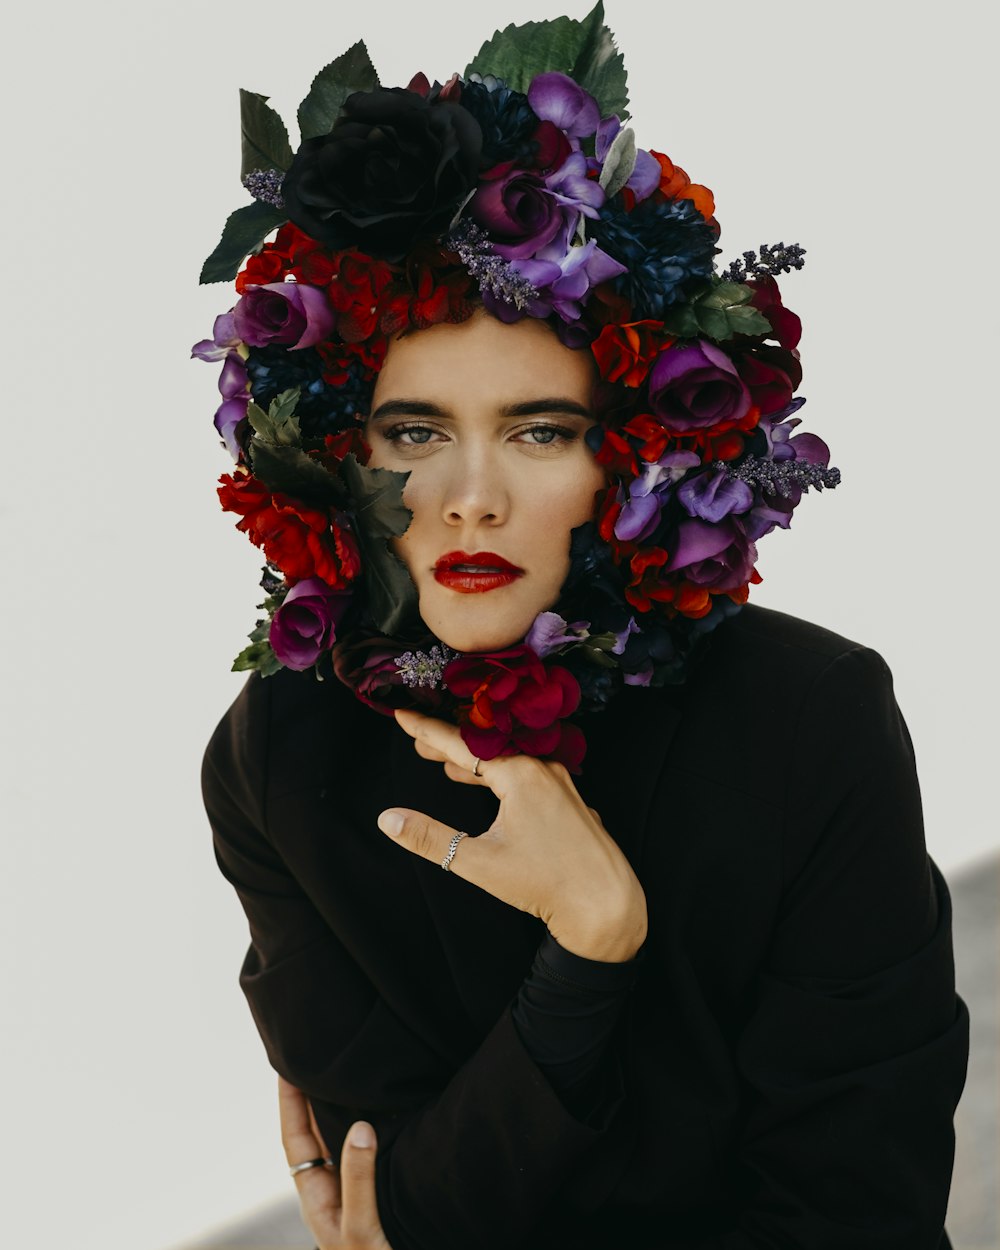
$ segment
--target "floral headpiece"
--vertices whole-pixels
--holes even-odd
[[[514,752],[556,758],[578,773],[586,744],[573,714],[603,707],[621,686],[679,683],[700,640],[747,600],[761,536],[787,526],[803,492],[839,483],[822,439],[797,432],[800,319],[783,305],[775,276],[803,266],[803,248],[780,244],[748,252],[720,273],[713,196],[660,151],[639,149],[628,121],[625,69],[598,3],[587,17],[511,25],[487,42],[463,74],[432,84],[420,73],[405,87],[382,87],[361,41],[320,72],[297,113],[303,140],[293,154],[284,124],[262,95],[241,90],[243,183],[255,201],[232,214],[200,280],[234,281],[239,298],[192,355],[223,363],[215,425],[237,466],[220,480],[219,500],[264,556],[264,611],[233,669],[331,668],[363,701],[383,712],[410,705],[455,718],[472,752],[483,759]],[[588,445],[610,476],[593,521],[573,530],[570,573],[554,609],[540,613],[522,643],[497,653],[458,655],[428,633],[417,612],[415,585],[388,544],[412,519],[401,495],[408,474],[368,467],[362,420],[390,338],[406,328],[466,320],[480,304],[505,323],[527,316],[546,319],[567,345],[592,352],[599,376]]]

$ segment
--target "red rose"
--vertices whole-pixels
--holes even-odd
[[[625,386],[638,387],[645,380],[652,362],[661,351],[672,343],[673,339],[665,334],[662,323],[651,319],[624,324],[606,325],[596,340],[591,343],[591,350],[596,360],[602,377],[611,382],[621,381]]]
[[[555,759],[573,773],[579,773],[585,749],[584,736],[576,725],[559,723],[578,709],[581,689],[571,673],[559,665],[546,665],[530,647],[523,644],[500,652],[462,656],[447,665],[442,676],[446,687],[459,698],[471,697],[471,702],[459,706],[460,734],[472,753],[485,761],[503,755],[522,754]]]
[[[268,561],[280,568],[289,584],[316,575],[334,589],[344,588],[360,572],[360,557],[356,541],[348,529],[331,518],[327,511],[310,507],[286,495],[270,493],[253,475],[222,475],[218,492],[223,509],[240,514],[242,518],[235,527],[247,534],[254,545],[262,549]]]

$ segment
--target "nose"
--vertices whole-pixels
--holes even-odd
[[[454,457],[444,488],[442,503],[442,515],[447,524],[458,526],[463,525],[473,527],[480,524],[494,526],[503,523],[510,516],[511,492],[495,446],[469,447],[465,453]]]

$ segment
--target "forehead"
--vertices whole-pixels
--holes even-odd
[[[465,322],[456,324],[442,323],[392,340],[374,388],[379,400],[398,397],[446,399],[450,396],[461,396],[466,401],[473,395],[502,404],[543,395],[562,394],[588,403],[597,368],[589,349],[572,349],[564,345],[550,328],[532,317],[508,325],[480,310]]]

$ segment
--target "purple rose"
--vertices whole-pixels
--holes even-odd
[[[269,634],[270,645],[279,661],[288,668],[299,671],[306,669],[315,664],[322,652],[331,648],[335,640],[335,629],[351,602],[351,593],[333,590],[318,577],[310,577],[296,583],[288,592],[272,618]]]
[[[730,426],[745,416],[751,405],[751,396],[729,357],[711,342],[699,340],[695,343],[669,347],[656,358],[649,377],[649,397],[651,409],[667,430],[679,434],[711,430],[723,425]]]
[[[695,518],[682,520],[679,524],[675,540],[671,546],[669,559],[664,566],[664,572],[679,572],[690,582],[707,588],[725,591],[739,588],[748,582],[757,558],[756,548],[737,519],[729,517],[715,524]]]
[[[587,177],[586,159],[582,153],[574,152],[552,173],[545,177],[531,171],[515,168],[494,179],[483,181],[470,201],[468,211],[472,219],[490,234],[496,253],[510,260],[534,257],[562,233],[575,230],[580,213],[596,219],[604,202],[604,193],[598,183]]]
[[[335,313],[324,291],[308,284],[293,282],[279,282],[248,288],[234,309],[233,318],[236,330],[242,340],[250,346],[261,347],[271,344],[287,345],[292,349],[310,347],[331,336],[335,323]]]

